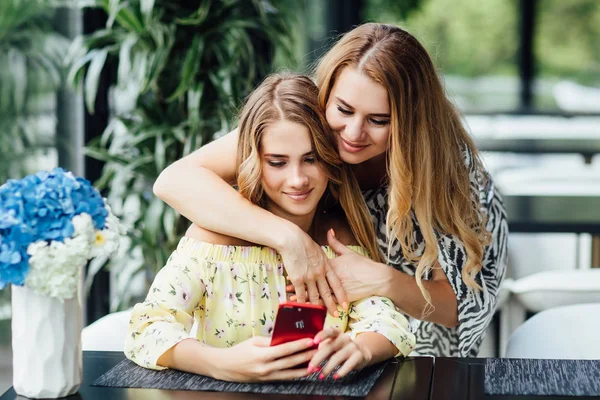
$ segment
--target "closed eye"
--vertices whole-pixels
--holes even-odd
[[[314,164],[316,162],[316,158],[314,157],[307,157],[306,159],[305,157],[305,162],[307,162],[311,164]]]
[[[374,124],[378,126],[384,126],[388,124],[389,124],[389,120],[385,120],[371,119],[370,121]]]
[[[369,119],[372,124],[379,126],[385,126],[389,124],[389,120],[387,119],[376,119],[373,118]],[[338,111],[344,115],[349,116],[354,114],[354,112],[343,107],[338,105],[337,107]]]
[[[340,106],[337,106],[338,111],[345,115],[352,115],[353,113],[353,112]]]
[[[285,164],[285,162],[281,161],[268,161],[268,165],[273,167],[278,168],[283,167]]]

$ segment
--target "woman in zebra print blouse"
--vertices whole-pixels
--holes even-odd
[[[407,32],[395,26],[372,23],[362,25],[345,34],[320,61],[316,71],[320,99],[343,161],[351,165],[372,216],[379,247],[387,262],[382,265],[348,250],[329,234],[329,244],[341,255],[330,261],[307,234],[246,201],[230,187],[235,181],[236,130],[207,145],[164,170],[154,186],[157,195],[196,224],[211,230],[275,248],[281,255],[299,301],[324,302],[332,311],[336,301],[342,305],[359,298],[375,295],[391,298],[399,309],[409,316],[417,341],[416,353],[439,356],[476,356],[484,333],[493,315],[500,285],[506,268],[507,223],[504,208],[454,105],[449,101],[429,55],[419,42]],[[188,182],[202,182],[193,188]]]

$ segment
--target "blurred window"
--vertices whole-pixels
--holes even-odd
[[[567,112],[591,112],[600,113],[600,0],[538,0],[536,4],[537,11],[534,38],[534,48],[537,78],[534,87],[534,107],[542,111]]]
[[[515,110],[519,105],[519,92],[520,88],[517,55],[519,43],[518,26],[519,7],[517,1],[513,0],[416,0],[365,0],[365,16],[367,20],[399,24],[417,37],[428,50],[436,65],[444,75],[447,91],[463,112],[499,112]]]

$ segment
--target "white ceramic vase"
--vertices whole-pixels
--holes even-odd
[[[62,302],[57,299],[40,295],[27,288],[13,285],[11,294],[12,312],[13,385],[15,392],[19,395],[31,398],[56,398],[63,397],[76,393],[82,381],[82,351],[81,346],[82,312],[79,296]]]

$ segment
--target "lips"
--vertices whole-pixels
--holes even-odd
[[[342,146],[344,150],[348,152],[353,153],[359,152],[366,148],[369,145],[361,145],[357,144],[347,141],[340,136]]]
[[[313,189],[311,189],[306,191],[300,192],[284,192],[285,194],[293,200],[297,201],[301,201],[307,199],[311,193]]]

